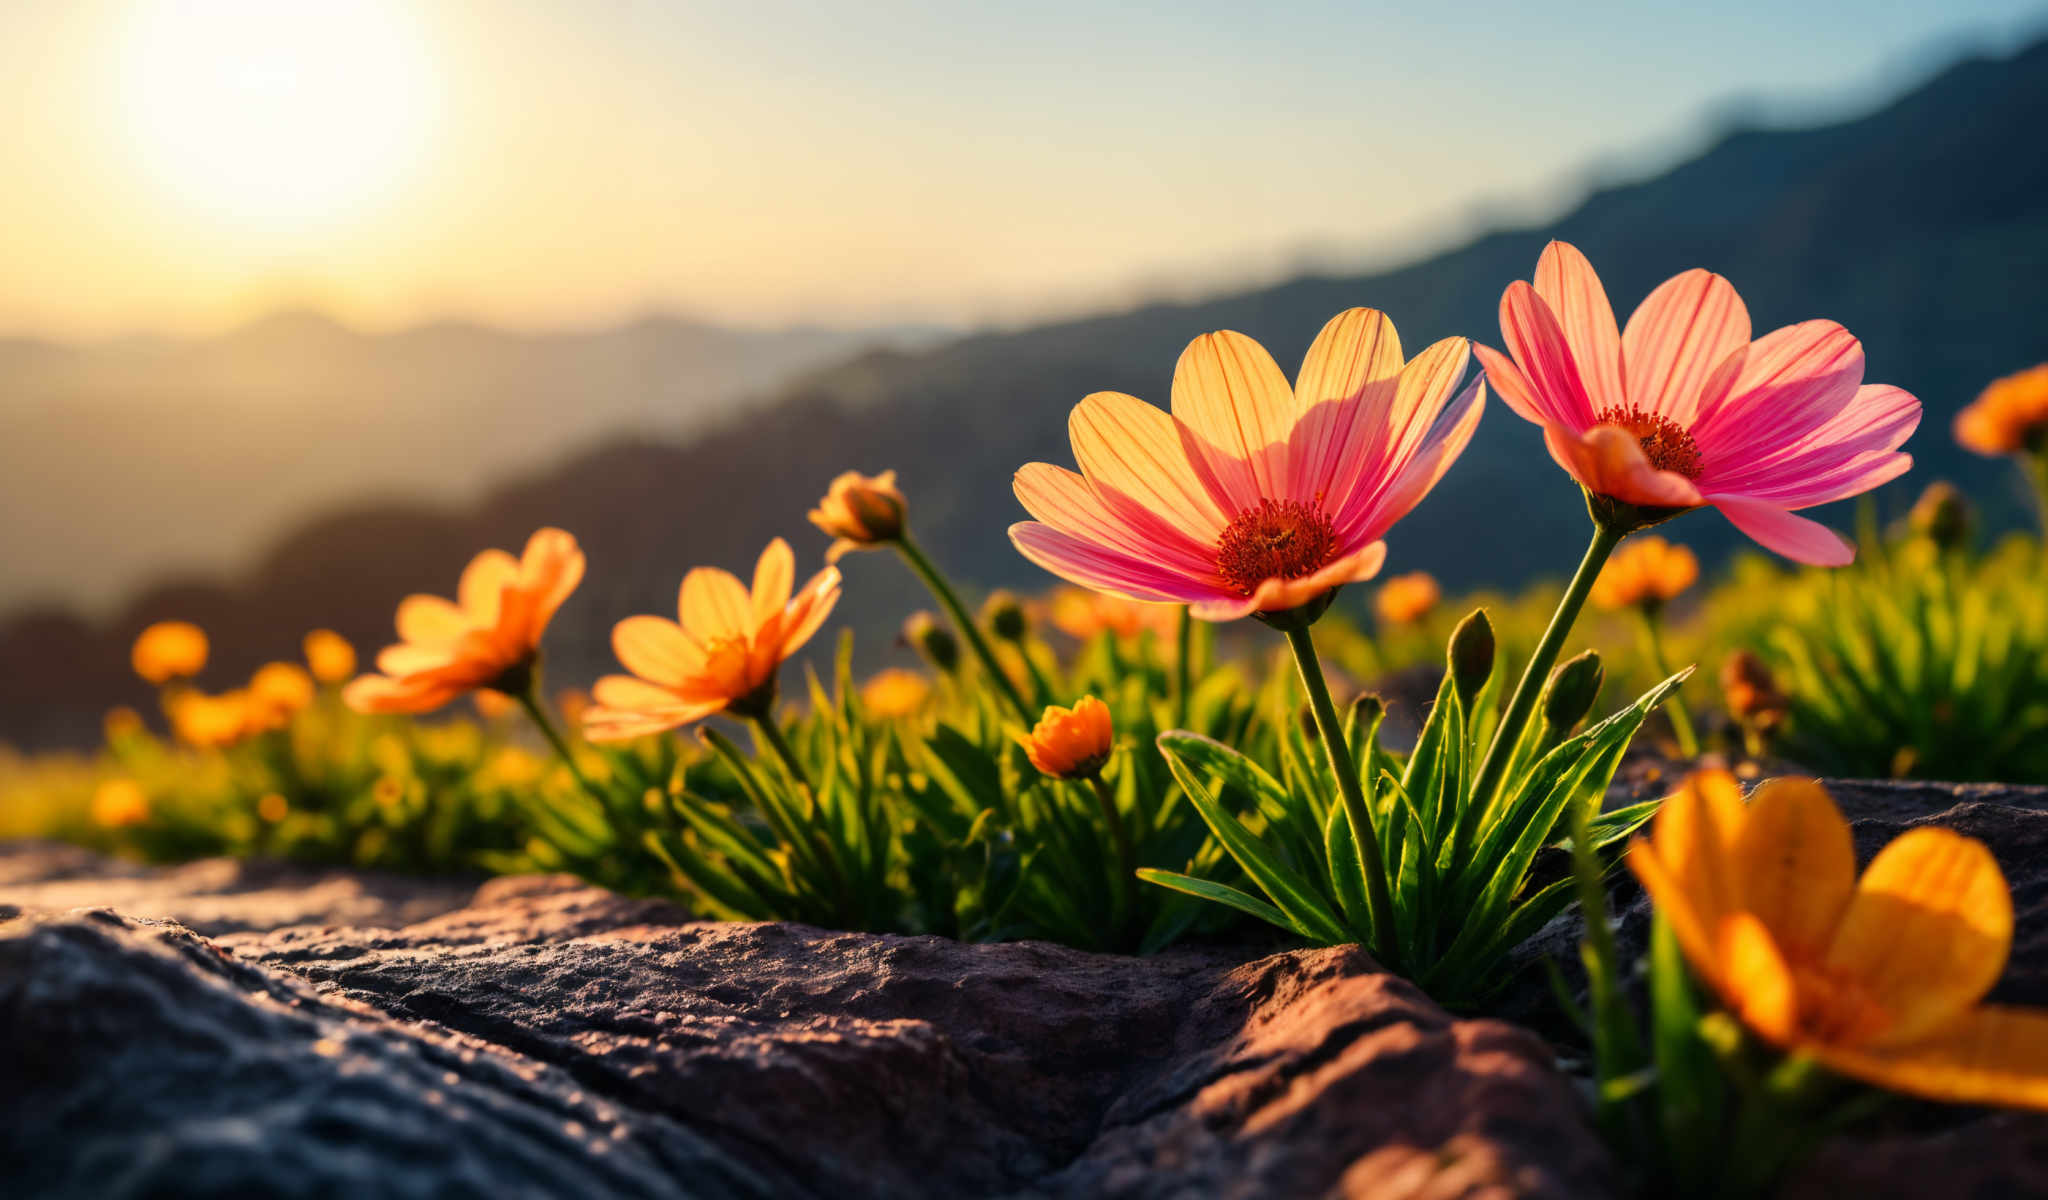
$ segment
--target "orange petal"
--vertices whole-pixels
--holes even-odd
[[[1258,342],[1232,330],[1198,336],[1185,350],[1176,365],[1172,390],[1172,415],[1183,427],[1188,460],[1216,494],[1229,498],[1236,510],[1256,507],[1262,498],[1298,498],[1288,489],[1287,444],[1298,414],[1295,395],[1274,360]]]
[[[794,575],[794,556],[787,542],[778,536],[765,548],[756,565],[750,597],[752,620],[757,627],[772,615],[779,612],[789,603]]]
[[[1681,474],[1653,469],[1636,436],[1616,425],[1597,425],[1578,436],[1557,426],[1545,426],[1545,443],[1554,459],[1590,492],[1643,507],[1692,508],[1704,502],[1697,488]]]
[[[461,608],[441,597],[425,594],[415,594],[404,597],[397,609],[396,624],[399,635],[406,642],[432,645],[455,640],[468,631],[471,624]]]
[[[1190,462],[1179,424],[1165,412],[1123,393],[1101,392],[1086,397],[1070,414],[1069,434],[1078,465],[1091,486],[1135,528],[1161,523],[1198,544],[1212,546],[1229,520]]]
[[[459,583],[457,601],[470,623],[487,628],[496,624],[504,588],[517,582],[520,572],[519,563],[508,552],[493,548],[479,553],[464,570]]]
[[[534,598],[532,617],[535,626],[526,632],[526,641],[535,645],[561,605],[582,581],[586,567],[586,558],[573,536],[560,529],[542,528],[530,537],[521,562],[521,587],[530,591]]]
[[[791,604],[783,619],[779,651],[780,657],[785,659],[809,641],[823,624],[837,603],[841,590],[841,576],[837,568],[828,568],[811,577]]]
[[[1885,1088],[1938,1101],[2048,1110],[2048,1012],[1999,1006],[1985,1006],[1970,1010],[1920,1041],[1892,1047],[1812,1047],[1808,1052],[1834,1071]]]
[[[1828,947],[1855,888],[1856,864],[1851,830],[1825,789],[1814,780],[1785,778],[1768,781],[1755,790],[1733,847],[1731,862],[1740,893],[1739,905],[1762,921],[1778,945],[1794,955],[1814,960]]]
[[[424,713],[441,707],[460,694],[460,690],[443,686],[422,686],[377,675],[364,675],[351,682],[343,690],[344,703],[356,711],[366,713]]]
[[[1639,836],[1632,839],[1626,860],[1659,912],[1669,924],[1687,958],[1698,973],[1718,989],[1722,973],[1719,957],[1720,949],[1714,927],[1705,921],[1694,896],[1683,886],[1659,856],[1654,845],[1649,839]]]
[[[1736,907],[1740,896],[1730,860],[1745,814],[1738,783],[1726,770],[1707,770],[1689,774],[1678,792],[1666,798],[1657,816],[1652,836],[1658,859],[1697,916],[1701,930],[1711,934]]]
[[[671,687],[679,686],[702,671],[705,657],[702,647],[675,623],[659,617],[642,615],[625,618],[613,628],[612,641],[615,654],[626,669],[644,680]]]
[[[679,617],[681,626],[697,641],[707,644],[722,638],[744,638],[752,631],[751,598],[746,587],[731,573],[719,568],[699,567],[687,573],[679,591]]]
[[[1891,1018],[1879,1042],[1897,1046],[1931,1033],[1973,1006],[1989,990],[2004,968],[2012,941],[2013,913],[2009,888],[1990,851],[1980,842],[1943,828],[1926,826],[1909,830],[1879,852],[1858,883],[1825,959],[1826,967],[1856,980]]]
[[[1798,1030],[1797,988],[1791,970],[1767,928],[1753,913],[1741,912],[1726,917],[1720,924],[1717,953],[1721,969],[1719,991],[1745,1024],[1767,1040],[1783,1047],[1793,1044]]]
[[[1294,388],[1300,415],[1290,436],[1291,471],[1299,499],[1329,493],[1346,464],[1383,427],[1397,391],[1403,360],[1397,330],[1383,312],[1355,307],[1333,317],[1320,332],[1305,357]]]

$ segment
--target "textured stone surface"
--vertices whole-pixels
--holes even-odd
[[[0,1003],[11,1037],[0,1049],[0,1123],[0,1194],[107,1196],[248,1194],[950,1196],[1600,1196],[1609,1190],[1609,1165],[1542,1042],[1505,1024],[1453,1019],[1355,950],[1298,951],[1247,961],[1213,950],[1129,960],[1030,943],[994,946],[825,932],[798,926],[690,923],[680,911],[551,878],[493,880],[466,906],[399,928],[354,928],[326,922],[275,927],[245,912],[242,931],[208,940],[177,926],[94,912],[32,912],[0,927]],[[0,903],[21,904],[20,884],[0,888]]]

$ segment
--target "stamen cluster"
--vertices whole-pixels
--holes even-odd
[[[1331,519],[1318,505],[1306,501],[1265,499],[1256,507],[1239,513],[1220,535],[1217,547],[1217,570],[1222,581],[1242,595],[1251,596],[1265,579],[1306,577],[1329,563],[1337,552],[1337,540]]]
[[[1598,422],[1619,426],[1636,436],[1652,467],[1677,473],[1689,479],[1697,479],[1703,469],[1699,449],[1692,435],[1671,419],[1634,406],[1607,409],[1599,414]]]

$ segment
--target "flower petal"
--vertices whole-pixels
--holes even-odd
[[[343,690],[343,701],[354,711],[365,713],[394,713],[417,714],[438,709],[461,694],[461,689],[435,683],[424,684],[393,679],[380,675],[368,674],[351,681]]]
[[[1751,324],[1745,305],[1728,280],[1702,269],[1693,269],[1671,278],[1654,290],[1633,313],[1620,337],[1629,405],[1649,413],[1661,415],[1688,429],[1699,414],[1702,394],[1711,375],[1732,352],[1750,342]]]
[[[586,568],[586,558],[573,536],[562,530],[550,527],[538,530],[530,538],[522,556],[519,586],[532,594],[531,628],[521,631],[521,636],[531,644],[538,644],[540,637],[562,604],[581,582]]]
[[[1172,530],[1191,542],[1212,546],[1230,519],[1189,461],[1179,425],[1169,414],[1122,393],[1102,392],[1089,395],[1073,410],[1069,422],[1070,438],[1079,468],[1100,497],[1135,530]]]
[[[471,624],[481,627],[493,627],[497,622],[504,589],[517,582],[520,570],[518,561],[505,551],[493,548],[480,552],[465,568],[458,585],[457,602]]]
[[[1623,384],[1621,340],[1613,310],[1602,284],[1588,260],[1574,245],[1552,240],[1541,254],[1533,279],[1533,290],[1545,301],[1557,321],[1578,368],[1582,383],[1595,412],[1627,406],[1628,396]]]
[[[701,645],[676,623],[656,616],[641,615],[624,618],[613,628],[612,645],[619,662],[632,674],[652,683],[673,687],[681,686],[703,670],[705,655]]]
[[[1665,913],[1694,965],[1712,974],[1722,920],[1737,908],[1739,893],[1730,862],[1745,813],[1740,789],[1732,774],[1724,770],[1706,770],[1689,774],[1678,791],[1663,800],[1648,841],[1639,838],[1630,850],[1630,861],[1660,911]],[[1645,862],[1635,862],[1648,851]]]
[[[687,572],[679,592],[679,622],[695,641],[706,644],[722,638],[745,638],[752,630],[751,598],[747,588],[731,573],[719,568],[699,567]]]
[[[790,603],[784,614],[782,627],[779,633],[779,657],[786,659],[810,640],[830,615],[841,594],[842,576],[836,568],[829,567],[814,575]]]
[[[1767,549],[1798,562],[1820,566],[1845,566],[1855,559],[1855,546],[1845,538],[1813,520],[1795,515],[1773,505],[1739,496],[1713,495],[1705,498],[1739,529]]]
[[[1422,500],[1458,458],[1472,438],[1484,408],[1484,376],[1475,376],[1462,393],[1434,420],[1422,442],[1390,478],[1373,491],[1356,491],[1332,519],[1341,544],[1350,545],[1366,539],[1378,539]]]
[[[1598,420],[1577,365],[1562,329],[1548,305],[1527,282],[1515,281],[1504,292],[1500,307],[1501,329],[1506,348],[1530,386],[1530,398],[1544,416],[1544,423],[1583,432]]]
[[[1774,942],[1792,956],[1814,960],[1827,948],[1855,888],[1856,862],[1851,830],[1826,790],[1812,779],[1779,778],[1765,782],[1751,795],[1748,811],[1733,845],[1731,865],[1740,890],[1739,905],[1762,921]]]
[[[2012,942],[2013,914],[2010,891],[1993,855],[1982,843],[1938,826],[1913,827],[1879,852],[1859,882],[1825,957],[1825,968],[1858,981],[1890,1017],[1880,1042],[1898,1046],[1931,1033],[1977,1003],[2002,973]]]
[[[1772,331],[1750,345],[1741,371],[1726,397],[1711,409],[1702,411],[1691,429],[1706,464],[1708,485],[1712,487],[1723,469],[1752,471],[1801,446],[1812,433],[1824,426],[1855,398],[1864,373],[1864,355],[1859,341],[1835,321],[1813,320]]]
[[[1398,332],[1385,314],[1368,308],[1351,308],[1327,321],[1308,351],[1298,375],[1294,394],[1301,413],[1289,437],[1290,475],[1297,483],[1297,499],[1330,494],[1353,449],[1382,424],[1394,400],[1403,364]]]
[[[1788,964],[1765,924],[1752,912],[1736,912],[1724,918],[1718,933],[1717,957],[1721,971],[1717,988],[1744,1023],[1767,1040],[1784,1047],[1794,1043],[1798,1029],[1797,986]]]
[[[1487,346],[1475,343],[1472,348],[1488,380],[1513,412],[1529,422],[1540,425],[1559,423],[1536,394],[1534,387],[1510,358]]]
[[[1179,422],[1188,460],[1210,489],[1233,512],[1256,508],[1262,498],[1300,499],[1289,486],[1288,441],[1299,412],[1296,397],[1277,364],[1259,342],[1232,330],[1198,336],[1185,350],[1176,365],[1172,390],[1172,416]]]
[[[1153,602],[1190,603],[1230,596],[1217,581],[1199,581],[1161,566],[1076,537],[1039,522],[1020,522],[1009,527],[1010,538],[1020,553],[1035,564],[1071,582],[1134,600]]]
[[[2048,1012],[2003,1006],[1983,1006],[1967,1012],[1933,1034],[1911,1044],[1894,1047],[1813,1047],[1809,1052],[1834,1071],[1894,1091],[1945,1102],[2048,1110]]]
[[[1555,426],[1545,426],[1545,443],[1555,461],[1592,493],[1643,507],[1690,508],[1703,503],[1700,493],[1684,476],[1652,467],[1636,435],[1615,425],[1598,425],[1578,435]]]
[[[444,598],[428,594],[414,594],[406,597],[399,604],[396,615],[396,625],[399,636],[406,642],[428,645],[450,642],[459,638],[472,627],[463,610]]]
[[[1106,503],[1081,475],[1050,464],[1032,462],[1019,469],[1013,480],[1013,492],[1029,513],[1039,521],[1086,542],[1092,542],[1137,559],[1155,559],[1181,573],[1201,575],[1214,569],[1215,546],[1197,544],[1176,528],[1154,519],[1143,529],[1130,525],[1116,506]]]
[[[789,604],[794,580],[794,555],[785,539],[778,537],[770,542],[757,561],[750,596],[750,612],[753,625],[758,627],[772,615],[780,612]]]
[[[1866,491],[1901,474],[1912,465],[1910,457],[1896,453],[1919,426],[1923,410],[1918,400],[1901,389],[1885,385],[1861,385],[1836,414],[1805,435],[1764,455],[1728,458],[1713,465],[1702,490],[1740,494],[1793,509],[1840,500]]]

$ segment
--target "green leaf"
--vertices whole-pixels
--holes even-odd
[[[1233,908],[1289,932],[1301,932],[1278,908],[1229,886],[1169,871],[1149,867],[1138,869],[1137,874],[1140,880]]]

